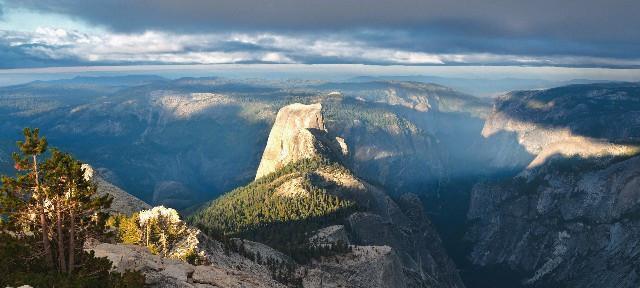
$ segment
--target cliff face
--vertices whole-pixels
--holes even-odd
[[[391,247],[387,246],[355,246],[350,254],[333,256],[326,259],[308,265],[306,276],[303,279],[303,287],[352,287],[357,288],[380,287],[407,287],[408,284],[403,276],[402,266],[402,262]]]
[[[337,145],[332,145],[326,136],[327,131],[325,127],[322,112],[321,114],[322,105],[318,103],[310,105],[296,103],[284,107],[279,110],[275,121],[268,138],[256,175],[256,179],[275,171],[289,163],[295,162],[304,159],[312,158],[324,154],[331,153],[330,149],[340,148],[340,151],[344,150],[338,140],[332,139]]]
[[[499,100],[493,115],[488,118],[483,134],[488,135],[501,131],[510,131],[517,134],[519,142],[534,158],[519,175],[511,179],[477,184],[472,191],[468,219],[472,225],[466,237],[474,243],[470,258],[473,263],[482,266],[505,265],[523,273],[522,284],[538,287],[560,286],[568,287],[636,287],[640,280],[640,269],[637,265],[640,253],[640,217],[640,158],[637,154],[640,114],[640,90],[636,84],[604,84],[600,85],[580,85],[540,91],[515,92]]]
[[[535,157],[532,161],[528,163],[528,168],[538,167],[553,156],[571,157],[575,156],[583,158],[596,157],[621,156],[633,154],[637,151],[637,146],[624,144],[640,140],[640,100],[636,97],[640,90],[640,85],[632,83],[621,83],[619,84],[605,84],[575,85],[539,91],[518,91],[505,94],[497,100],[492,113],[487,119],[482,131],[483,137],[489,137],[498,133],[514,133],[519,143],[527,152]],[[520,161],[523,159],[503,159],[507,161]]]
[[[414,210],[415,206],[423,208],[417,197],[410,197],[400,205],[390,198],[385,191],[362,180],[347,171],[321,169],[313,173],[314,185],[325,188],[330,193],[354,201],[366,211],[353,213],[345,219],[349,227],[348,237],[355,246],[388,247],[391,251],[379,260],[388,264],[372,265],[383,270],[377,272],[389,279],[380,279],[381,286],[368,286],[371,287],[418,287],[422,286],[433,287],[464,287],[454,264],[445,252],[438,234],[428,221],[422,210]],[[368,267],[355,270],[368,273]],[[386,286],[386,283],[395,283],[394,285]],[[401,267],[389,267],[393,264]],[[400,271],[402,274],[391,274]],[[320,264],[319,268],[326,267]]]
[[[562,283],[569,287],[636,287],[640,280],[640,269],[637,265],[640,253],[640,217],[640,157],[633,158],[598,169],[579,170],[575,167],[566,172],[550,165],[542,167],[528,178],[521,177],[502,183],[477,185],[473,190],[468,218],[475,224],[467,236],[475,242],[471,257],[473,263],[480,265],[504,264],[527,273],[524,283],[542,286],[551,283]],[[598,167],[595,163],[586,163],[587,166]]]

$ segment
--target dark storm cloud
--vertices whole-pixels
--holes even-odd
[[[0,13],[16,8],[63,15],[108,29],[104,35],[92,35],[102,39],[100,43],[90,42],[96,37],[65,38],[52,30],[34,33],[21,43],[49,44],[53,47],[34,48],[12,44],[3,48],[6,58],[15,53],[39,59],[54,55],[57,60],[70,58],[92,63],[98,59],[120,62],[141,61],[178,63],[247,62],[349,63],[427,65],[508,64],[578,66],[587,67],[639,65],[640,54],[640,18],[636,15],[640,10],[640,1],[636,0],[475,0],[394,0],[180,0],[4,0],[0,0]],[[153,31],[157,34],[148,34],[144,31]],[[138,44],[126,45],[134,40]]]
[[[260,29],[285,29],[289,30],[308,29],[344,29],[358,27],[417,29],[440,27],[463,34],[478,34],[496,36],[528,36],[545,34],[588,39],[612,39],[638,36],[640,1],[632,0],[546,0],[528,1],[506,0],[481,0],[477,1],[459,0],[438,1],[430,0],[312,0],[308,1],[294,0],[233,0],[223,1],[201,0],[110,0],[8,0],[7,5],[25,7],[37,10],[71,15],[94,23],[108,26],[119,31],[131,31],[153,29],[187,31],[231,28]]]
[[[293,34],[323,31],[349,33],[356,31],[373,31],[371,36],[357,32],[355,36],[376,46],[399,48],[432,53],[506,53],[518,55],[570,55],[627,58],[640,58],[640,17],[636,16],[640,9],[640,1],[634,0],[541,0],[535,1],[489,0],[476,1],[458,0],[441,1],[427,0],[370,0],[366,1],[350,0],[238,0],[222,1],[200,0],[114,0],[110,1],[94,0],[18,0],[6,2],[9,7],[21,7],[46,12],[58,13],[82,19],[90,23],[106,26],[117,32],[138,32],[146,30],[160,30],[186,33],[220,31],[232,29],[236,31],[275,31]]]
[[[577,39],[537,36],[496,36],[492,37],[479,34],[470,35],[451,32],[435,31],[431,29],[421,30],[411,29],[413,30],[383,30],[359,31],[348,33],[352,38],[367,43],[372,46],[419,51],[427,51],[431,53],[490,53],[537,56],[556,55],[591,56],[619,58],[640,58],[640,39],[629,39],[625,41],[599,41],[594,39],[578,41]]]

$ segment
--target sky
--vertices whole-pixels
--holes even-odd
[[[640,63],[640,0],[545,0],[529,1],[507,0],[445,1],[423,0],[321,0],[14,0],[0,0],[0,69],[45,67],[173,64],[226,64],[233,63],[405,65],[412,66],[528,66],[638,68]]]

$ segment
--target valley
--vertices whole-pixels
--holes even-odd
[[[102,188],[130,198],[114,207],[126,213],[161,205],[177,209],[218,252],[229,249],[248,259],[233,241],[239,238],[275,249],[297,265],[288,275],[308,287],[367,287],[370,279],[376,287],[599,287],[614,282],[616,287],[631,287],[640,281],[639,260],[637,217],[640,212],[638,160],[640,149],[640,86],[636,83],[575,84],[551,89],[509,92],[494,99],[475,97],[438,84],[393,80],[360,79],[350,82],[205,78],[167,79],[155,76],[125,76],[121,77],[85,77],[0,87],[0,173],[14,174],[10,154],[23,127],[39,127],[58,148],[73,153],[81,162],[90,164]],[[262,277],[268,273],[259,265],[252,268]],[[312,234],[321,244],[309,244]]]

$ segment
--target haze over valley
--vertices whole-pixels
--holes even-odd
[[[455,1],[372,1],[366,5],[352,1],[258,3],[254,1],[151,1],[107,1],[87,4],[81,1],[0,1],[0,287],[435,287],[439,288],[638,287],[640,283],[640,40],[635,3],[591,0],[577,3],[493,1],[462,3]]]

